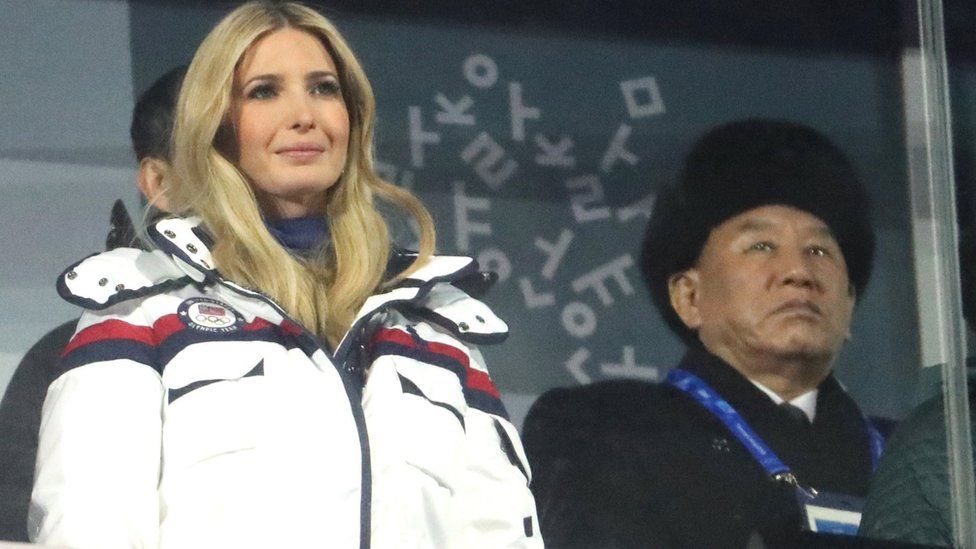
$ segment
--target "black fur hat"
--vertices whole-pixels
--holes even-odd
[[[694,267],[712,229],[734,216],[754,208],[769,205],[786,205],[813,214],[828,225],[839,245],[847,265],[849,278],[859,299],[863,294],[872,268],[875,240],[870,220],[868,197],[850,162],[842,152],[825,137],[812,129],[792,122],[761,119],[748,119],[727,124],[712,130],[698,141],[687,156],[679,183],[660,192],[643,243],[640,264],[643,277],[654,303],[670,328],[687,342],[695,340],[697,335],[686,327],[671,306],[668,290],[669,276]]]

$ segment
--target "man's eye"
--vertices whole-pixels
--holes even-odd
[[[772,243],[765,241],[760,241],[752,244],[749,248],[750,250],[763,251],[770,251],[774,249],[774,247]]]
[[[269,84],[264,84],[253,87],[246,96],[250,99],[266,99],[274,97],[276,95],[277,91],[273,85]]]
[[[830,252],[825,248],[817,246],[812,246],[814,247],[810,247],[808,251],[809,255],[814,256],[820,257],[829,256]]]
[[[340,87],[338,82],[332,79],[328,79],[317,83],[312,87],[311,92],[317,95],[324,95],[328,96],[337,95],[340,91]]]

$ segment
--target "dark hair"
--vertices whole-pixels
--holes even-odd
[[[139,96],[133,111],[130,132],[133,149],[138,160],[148,157],[154,157],[169,161],[171,153],[170,147],[176,103],[187,67],[183,65],[172,69],[158,79],[145,91]]]
[[[660,192],[644,239],[640,262],[642,275],[655,305],[670,328],[687,342],[695,341],[697,335],[685,326],[671,306],[668,285],[671,275],[693,268],[713,228],[734,216],[754,208],[769,205],[787,205],[812,214],[826,223],[840,247],[846,261],[849,278],[858,298],[863,294],[872,268],[875,240],[870,218],[868,197],[850,162],[842,152],[825,137],[811,128],[787,121],[760,119],[748,119],[727,124],[711,130],[696,143],[685,160],[683,172],[678,183]]]

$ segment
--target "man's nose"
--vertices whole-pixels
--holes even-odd
[[[818,287],[819,283],[812,262],[814,258],[807,250],[781,250],[779,261],[779,272],[782,285],[792,285],[807,288],[813,288]]]

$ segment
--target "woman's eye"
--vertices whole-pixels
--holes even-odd
[[[340,90],[339,84],[336,80],[328,79],[319,82],[314,85],[311,90],[312,93],[318,95],[325,95],[329,96],[338,94]]]
[[[814,246],[809,248],[808,252],[811,256],[815,256],[819,257],[828,256],[830,255],[829,251],[825,248],[818,246]]]
[[[277,91],[272,84],[262,84],[252,88],[247,94],[248,99],[266,99],[274,97]]]
[[[774,249],[774,247],[772,243],[765,241],[760,241],[752,244],[749,248],[750,250],[763,251],[770,251]]]

